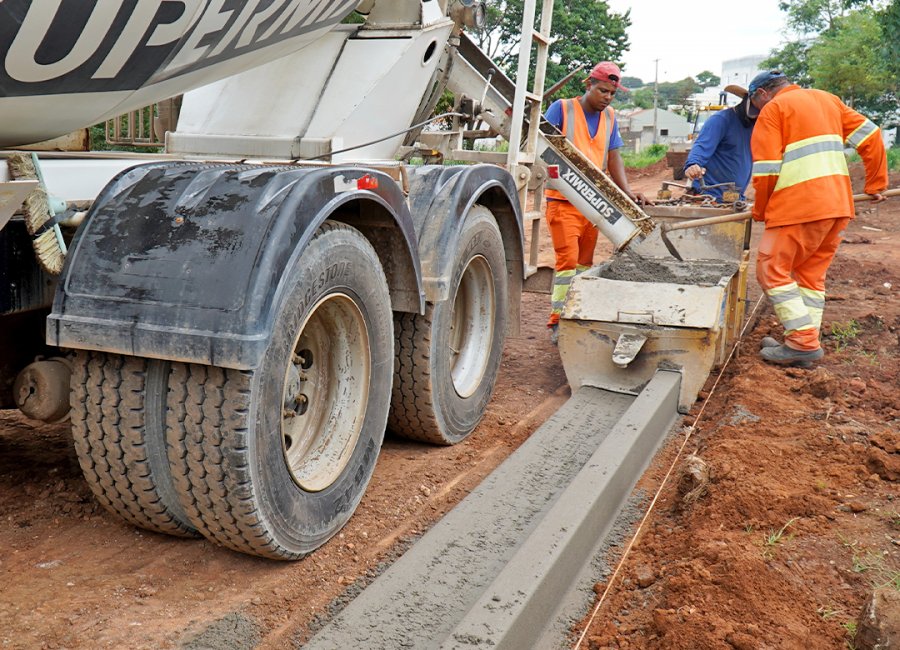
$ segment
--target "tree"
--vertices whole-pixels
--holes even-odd
[[[653,98],[654,92],[652,86],[648,86],[635,91],[631,95],[631,101],[636,107],[648,109],[653,107]]]
[[[782,0],[779,4],[779,9],[787,13],[787,23],[788,27],[801,35],[806,34],[827,32],[833,30],[840,19],[846,16],[849,10],[860,7],[872,6],[876,3],[872,0]]]
[[[780,69],[793,81],[802,86],[815,87],[832,92],[885,127],[895,125],[900,119],[898,108],[898,79],[900,75],[900,61],[896,55],[900,36],[900,0],[892,0],[886,4],[867,0],[792,0],[779,3],[788,14],[788,25],[801,35],[773,53],[760,64],[762,69]]]
[[[630,89],[637,89],[642,87],[646,84],[639,78],[631,76],[623,75],[621,82],[622,85]]]
[[[710,71],[707,70],[699,73],[696,77],[696,82],[704,89],[717,86],[721,83],[721,79]]]
[[[551,34],[555,41],[551,47],[547,70],[547,87],[556,82],[581,65],[588,71],[598,62],[604,60],[619,61],[629,45],[626,29],[631,25],[630,11],[619,14],[611,11],[606,0],[557,0],[554,5]],[[515,78],[519,49],[522,43],[521,26],[523,11],[523,0],[501,0],[487,4],[487,18],[485,29],[472,35],[485,52],[511,77]],[[577,76],[559,92],[559,96],[576,96],[583,92],[582,76]]]
[[[802,86],[810,86],[812,82],[809,71],[809,51],[812,41],[808,39],[786,43],[781,49],[773,50],[768,57],[760,63],[760,70],[780,70],[792,81]]]
[[[838,20],[829,31],[821,36],[809,50],[809,71],[818,88],[837,94],[851,107],[867,105],[880,96],[889,82],[888,76],[879,50],[870,45],[881,42],[881,28],[871,11],[858,11]]]

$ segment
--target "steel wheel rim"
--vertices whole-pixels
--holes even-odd
[[[486,258],[480,255],[472,258],[463,273],[454,300],[450,336],[450,371],[455,391],[462,398],[471,397],[477,390],[485,375],[492,346],[496,307],[492,270]]]
[[[314,492],[324,490],[336,481],[348,464],[358,441],[363,425],[371,375],[371,350],[365,318],[355,301],[344,293],[328,295],[313,307],[295,340],[283,385],[282,446],[285,463],[295,483],[304,490]]]

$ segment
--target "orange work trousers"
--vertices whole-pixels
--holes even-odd
[[[757,279],[762,288],[772,301],[777,315],[785,329],[785,345],[800,350],[815,350],[820,347],[819,334],[824,307],[826,274],[839,246],[843,232],[849,222],[849,216],[765,229],[759,247],[757,262]]]
[[[558,324],[560,315],[571,281],[575,274],[591,267],[598,236],[598,229],[590,222],[568,201],[556,200],[547,200],[545,214],[555,253],[555,275],[551,301],[551,312],[547,326]]]

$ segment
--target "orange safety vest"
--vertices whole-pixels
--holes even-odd
[[[596,135],[591,137],[584,111],[579,100],[575,98],[562,100],[562,132],[569,141],[598,167],[602,170],[606,171],[608,158],[608,147],[615,121],[613,108],[609,106],[601,113]],[[566,200],[563,194],[555,190],[547,189],[544,194],[547,199]]]
[[[790,85],[779,92],[761,111],[752,133],[753,182],[756,193],[753,214],[754,219],[766,221],[766,227],[776,227],[832,218],[854,216],[851,185],[844,150],[847,146],[856,148],[866,166],[866,193],[884,192],[888,183],[886,154],[880,131],[874,123],[847,106],[836,96],[823,91]]]

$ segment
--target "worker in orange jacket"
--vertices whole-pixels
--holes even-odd
[[[634,201],[640,204],[648,203],[643,194],[632,192],[628,184],[623,161],[618,150],[623,145],[614,111],[610,105],[618,89],[626,89],[620,84],[621,74],[619,67],[611,62],[599,62],[585,80],[586,91],[582,97],[555,101],[546,111],[545,119],[556,127],[580,151],[602,170],[608,172],[614,182]],[[555,253],[555,273],[551,299],[551,313],[547,324],[552,342],[556,343],[560,316],[573,276],[591,267],[597,238],[597,227],[589,221],[558,191],[546,190],[545,197],[547,202],[545,214]]]
[[[784,343],[766,336],[760,354],[769,363],[807,367],[823,356],[819,335],[825,302],[825,284],[826,272],[837,250],[844,230],[854,215],[851,184],[844,151],[844,147],[854,147],[862,158],[866,171],[865,191],[877,202],[886,200],[882,193],[887,187],[887,159],[880,131],[875,124],[843,103],[838,97],[826,92],[793,85],[779,70],[759,73],[751,82],[748,91],[759,114],[751,140],[753,184],[756,192],[753,219],[766,222],[759,248],[757,263],[757,280],[773,303],[776,314],[784,328]]]

